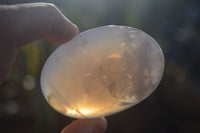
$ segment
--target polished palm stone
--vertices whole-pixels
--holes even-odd
[[[126,109],[140,102],[152,93],[158,85],[162,76],[164,68],[164,57],[161,49],[155,40],[147,34],[140,30],[132,27],[111,25],[96,28],[83,32],[70,41],[58,47],[48,59],[43,68],[41,78],[41,83],[43,94],[50,105],[56,110],[62,114],[76,118],[90,118],[110,115]]]

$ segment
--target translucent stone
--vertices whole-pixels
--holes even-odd
[[[42,71],[41,80],[42,91],[49,104],[57,111],[65,115],[76,118],[90,118],[110,115],[126,109],[140,102],[153,92],[160,82],[164,68],[164,57],[161,49],[155,40],[147,34],[140,30],[132,27],[110,25],[96,28],[86,31],[78,35],[69,42],[58,47],[48,59],[46,62]]]

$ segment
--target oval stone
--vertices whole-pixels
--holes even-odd
[[[110,115],[126,109],[140,102],[152,93],[158,85],[162,77],[164,69],[164,57],[161,49],[157,43],[152,37],[140,30],[132,27],[110,25],[96,28],[86,31],[78,35],[68,42],[59,46],[47,60],[42,70],[41,79],[41,85],[43,94],[50,105],[59,112],[65,115],[76,118],[92,118]]]

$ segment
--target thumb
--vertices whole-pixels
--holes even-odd
[[[102,133],[106,130],[107,126],[107,122],[105,118],[102,117],[102,118],[85,119],[82,119],[76,120],[71,123],[60,132],[62,133]]]

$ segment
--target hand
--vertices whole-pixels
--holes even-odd
[[[60,44],[70,40],[78,33],[78,28],[72,23],[59,11],[57,7],[52,4],[42,3],[35,3],[33,4],[24,4],[8,6],[0,6],[0,59],[1,63],[0,68],[0,84],[4,80],[12,66],[14,62],[16,54],[17,47],[22,46],[26,44],[43,38],[44,39],[54,44]]]
[[[8,6],[0,6],[0,63],[1,61],[0,68],[0,85],[6,77],[12,66],[14,62],[17,50],[17,47],[22,46],[29,43],[43,38],[44,39],[54,44],[60,44],[71,40],[74,36],[78,34],[78,28],[72,23],[59,11],[57,7],[52,4],[44,3],[35,3],[31,4],[24,4]],[[86,119],[76,120],[63,129],[62,133],[101,133],[105,131],[107,124],[105,118],[97,118],[95,119]]]
[[[106,119],[104,118],[95,118],[93,119],[81,119],[73,121],[72,123],[63,129],[61,133],[102,133],[106,130],[107,124]]]

